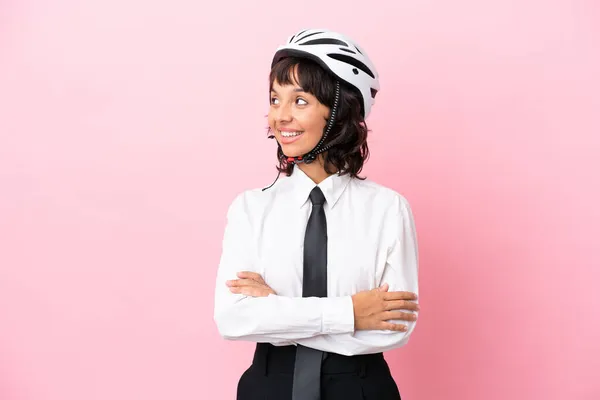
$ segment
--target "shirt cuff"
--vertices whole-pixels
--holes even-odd
[[[351,295],[350,296],[326,298],[325,297],[322,314],[322,334],[331,334],[354,333],[354,309]]]

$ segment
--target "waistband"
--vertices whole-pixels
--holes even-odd
[[[369,354],[365,355],[347,356],[334,353],[326,353],[321,369],[322,375],[350,373],[355,373],[362,377],[366,376],[373,373],[383,373],[387,374],[391,373],[382,353]],[[252,365],[252,368],[266,375],[275,374],[293,374],[297,346],[292,345],[288,346],[275,346],[269,343],[257,343]]]

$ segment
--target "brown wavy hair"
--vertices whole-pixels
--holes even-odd
[[[331,129],[323,146],[328,145],[333,146],[325,152],[318,155],[324,155],[325,170],[329,175],[338,172],[342,175],[349,174],[352,178],[366,179],[358,176],[369,157],[369,151],[367,142],[368,130],[366,123],[362,115],[362,98],[359,91],[343,81],[340,81],[340,95],[334,124]],[[331,73],[310,59],[294,57],[287,57],[275,64],[271,70],[269,78],[271,90],[275,81],[282,85],[297,83],[304,91],[313,95],[323,104],[332,109],[335,101],[336,85],[336,77]],[[294,166],[293,162],[289,163],[278,145],[277,154],[279,164],[276,169],[290,177]],[[297,65],[297,76],[293,75]]]

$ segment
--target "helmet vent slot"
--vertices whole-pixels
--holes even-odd
[[[301,37],[298,37],[295,42],[296,43],[297,43],[311,36],[324,33],[325,32],[312,32],[314,33],[310,33]],[[299,36],[304,32],[302,32],[297,35],[298,36]]]
[[[343,46],[348,47],[348,44],[345,42],[337,39],[329,38],[321,38],[323,39],[318,39],[310,40],[304,43],[300,43],[298,44],[303,46],[308,45],[318,45],[322,44],[339,45]]]
[[[351,56],[342,54],[329,53],[328,56],[336,60],[347,63],[361,70],[370,76],[375,79],[374,73],[368,68],[365,64]]]

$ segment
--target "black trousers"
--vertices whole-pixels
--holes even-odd
[[[356,356],[344,356],[332,353],[328,353],[322,365],[321,388],[322,400],[401,400],[397,386],[390,373],[388,365],[382,353]],[[256,349],[252,365],[244,372],[239,381],[237,389],[237,400],[291,400],[293,376],[296,346],[275,346],[265,343],[258,343]]]

